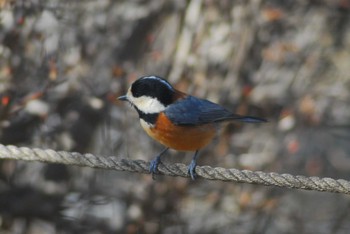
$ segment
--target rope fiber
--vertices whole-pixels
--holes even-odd
[[[268,173],[258,171],[218,168],[213,168],[209,166],[196,166],[196,175],[205,179],[212,180],[230,181],[235,182],[244,183],[300,189],[337,193],[350,194],[350,181],[339,179],[312,177],[300,176],[296,176],[288,174]],[[43,149],[23,147],[17,147],[11,145],[7,146],[0,144],[0,159],[7,159],[33,161],[38,161],[50,163],[55,163],[96,168],[143,173],[149,173],[149,163],[142,160],[136,160],[122,159],[112,156],[106,157],[98,156],[91,154],[81,154],[76,152],[56,151],[49,149]],[[174,176],[189,177],[186,165],[178,163],[170,165],[165,165],[161,163],[158,168],[161,174],[165,175]]]

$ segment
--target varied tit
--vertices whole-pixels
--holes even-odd
[[[267,122],[265,119],[254,117],[234,114],[221,106],[204,99],[197,98],[174,89],[165,79],[155,76],[144,76],[135,81],[128,90],[126,95],[119,97],[118,100],[127,101],[135,108],[139,115],[141,125],[147,134],[162,144],[166,147],[150,164],[150,171],[153,175],[158,173],[158,166],[160,162],[160,157],[170,148],[180,151],[194,151],[195,153],[191,162],[188,168],[188,172],[192,179],[196,177],[195,168],[199,150],[209,144],[214,137],[217,131],[217,125],[221,122],[234,120],[251,123]]]

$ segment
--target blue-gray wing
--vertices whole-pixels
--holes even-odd
[[[202,124],[219,122],[229,120],[236,120],[240,121],[253,123],[266,122],[266,120],[259,118],[248,116],[242,116],[234,114],[226,109],[219,105],[203,99],[199,99],[192,96],[188,96],[184,99],[182,99],[172,104],[165,109],[165,114],[174,124],[179,125],[198,125]]]

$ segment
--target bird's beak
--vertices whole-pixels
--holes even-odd
[[[119,97],[116,99],[123,101],[128,101],[127,97],[128,96],[124,95]]]

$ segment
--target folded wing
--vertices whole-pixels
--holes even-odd
[[[203,99],[199,99],[195,97],[191,96],[187,96],[187,97],[176,102],[166,108],[165,113],[168,118],[176,125],[194,125],[210,123],[220,122],[228,120],[234,120],[251,123],[255,123],[266,122],[265,119],[249,116],[243,116],[234,114],[226,109],[219,105]]]

